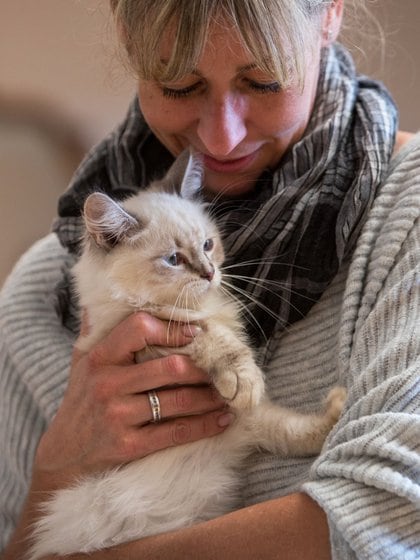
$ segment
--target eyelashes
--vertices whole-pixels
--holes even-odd
[[[185,88],[177,89],[165,87],[162,87],[162,93],[164,97],[172,99],[177,99],[181,98],[186,97],[194,92],[199,88],[199,84],[194,84]]]
[[[199,91],[202,86],[201,82],[199,82],[184,88],[170,88],[166,86],[161,87],[161,89],[163,96],[169,99],[178,99],[185,98]],[[265,83],[247,79],[246,82],[246,86],[254,92],[261,94],[273,94],[281,92],[281,85],[277,82]]]
[[[259,93],[278,93],[281,91],[281,87],[279,83],[278,82],[262,83],[257,82],[250,80],[248,82],[249,87],[255,91]]]

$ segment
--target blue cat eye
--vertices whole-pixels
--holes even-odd
[[[210,251],[213,249],[214,245],[213,239],[210,238],[205,241],[203,245],[203,250],[206,252]]]
[[[184,257],[181,253],[177,252],[169,256],[165,257],[165,260],[169,265],[174,266],[178,266],[186,262],[185,258]]]

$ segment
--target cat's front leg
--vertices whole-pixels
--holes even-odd
[[[233,409],[241,410],[253,408],[259,404],[265,393],[265,387],[263,374],[260,368],[255,363],[252,353],[246,348],[236,348],[229,351],[216,361],[211,371],[213,382],[217,390]]]
[[[264,375],[255,362],[252,351],[245,342],[229,329],[218,326],[219,327],[206,329],[201,340],[201,336],[194,341],[191,357],[200,367],[208,371],[215,387],[221,395],[233,409],[241,410],[255,407],[260,403],[265,393]]]

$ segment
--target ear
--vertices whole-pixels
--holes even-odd
[[[189,157],[182,181],[179,193],[183,198],[192,199],[200,192],[202,186],[203,174],[203,163],[201,157],[200,158],[196,152],[189,151]]]
[[[322,32],[322,46],[326,47],[335,42],[337,38],[340,31],[343,15],[343,0],[332,0],[331,5],[327,8],[323,17]]]
[[[89,195],[84,204],[83,216],[87,233],[94,241],[98,247],[108,250],[138,229],[140,225],[138,220],[128,213],[117,203],[104,193],[95,192]]]
[[[179,155],[168,171],[162,182],[161,186],[166,192],[177,193],[182,197],[188,199],[194,198],[200,190],[202,185],[203,167],[201,159],[198,154],[194,153],[188,148]]]

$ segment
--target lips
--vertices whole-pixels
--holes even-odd
[[[257,151],[250,154],[239,158],[224,160],[217,159],[207,155],[203,155],[203,162],[206,168],[212,171],[220,173],[233,173],[242,171],[246,169],[256,159],[257,155]]]

